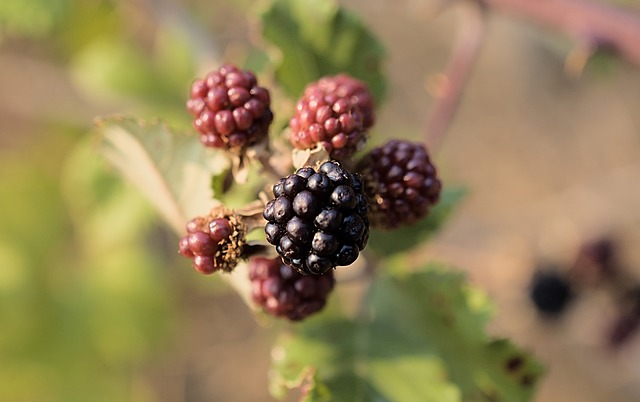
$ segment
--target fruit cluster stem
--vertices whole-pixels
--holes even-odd
[[[264,172],[268,174],[274,179],[278,179],[283,176],[283,172],[278,171],[274,166],[271,161],[269,155],[265,153],[258,153],[256,157],[257,161],[259,162]]]
[[[565,34],[578,42],[578,50],[583,50],[584,56],[580,66],[600,47],[612,50],[631,64],[640,67],[640,12],[634,9],[587,0],[473,0],[465,4],[463,19],[461,23],[458,38],[453,47],[449,62],[444,72],[439,78],[435,92],[435,103],[427,118],[425,140],[428,146],[433,150],[437,148],[451,125],[465,88],[481,49],[486,29],[486,18],[487,10],[516,15]]]
[[[431,151],[435,151],[451,125],[461,99],[468,80],[472,72],[484,41],[486,29],[486,9],[479,3],[472,3],[467,7],[463,9],[462,21],[459,25],[460,29],[447,66],[444,73],[438,78],[437,87],[434,91],[435,102],[427,118],[425,137],[426,143]]]
[[[622,57],[636,66],[640,66],[640,12],[636,9],[627,8],[590,0],[546,0],[542,1],[520,0],[475,0],[491,9],[502,12],[518,15],[566,34],[581,42],[594,42],[599,45],[608,47],[614,50]]]

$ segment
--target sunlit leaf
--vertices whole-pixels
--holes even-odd
[[[23,35],[29,37],[39,38],[51,33],[57,25],[63,21],[67,12],[68,12],[72,3],[68,0],[46,0],[12,1],[0,1],[0,40],[4,34],[15,35]]]
[[[141,112],[151,116],[162,116],[163,120],[182,127],[190,127],[190,119],[185,107],[185,103],[189,93],[189,87],[195,76],[194,58],[184,34],[178,30],[161,27],[156,33],[154,50],[145,49],[125,37],[109,36],[100,37],[87,44],[75,54],[71,61],[71,75],[80,90],[93,99],[121,104],[125,111],[135,109],[137,114]]]
[[[465,285],[462,275],[445,271],[436,266],[423,271],[401,276],[381,275],[373,284],[361,313],[356,319],[326,314],[307,321],[281,337],[273,352],[272,392],[281,398],[293,384],[300,383],[300,374],[314,372],[306,380],[306,386],[320,386],[330,391],[332,401],[400,401],[404,402],[487,401],[525,401],[531,398],[535,382],[542,371],[538,363],[506,341],[493,339],[484,333],[484,326],[490,315],[490,307],[487,301]],[[310,402],[325,400],[319,397],[309,397]]]
[[[169,292],[166,261],[147,246],[149,226],[143,226],[136,215],[142,203],[141,196],[114,179],[113,172],[104,171],[104,163],[86,141],[71,150],[64,134],[50,127],[48,136],[44,136],[31,147],[1,158],[1,188],[0,229],[0,320],[0,387],[3,401],[22,401],[45,400],[53,402],[82,401],[92,394],[94,402],[131,399],[132,367],[147,364],[150,358],[157,356],[168,335],[167,320],[169,305],[174,301]],[[118,243],[119,247],[104,247]]]
[[[334,0],[272,0],[260,15],[262,24],[262,36],[278,48],[276,74],[279,82],[291,97],[297,98],[309,82],[314,81],[325,75],[330,75],[345,72],[366,82],[377,100],[380,101],[385,92],[385,78],[381,71],[381,66],[384,53],[383,46],[355,14],[343,8]]]
[[[197,215],[206,214],[212,206],[217,203],[211,190],[211,176],[224,171],[229,167],[228,159],[221,153],[203,147],[196,136],[173,132],[169,127],[159,122],[147,123],[124,117],[110,117],[98,121],[99,149],[101,154],[141,191],[177,233],[181,233],[187,220]]]
[[[431,209],[428,216],[417,223],[413,225],[392,230],[371,230],[369,242],[367,249],[382,256],[388,256],[408,250],[421,244],[430,237],[434,235],[444,224],[452,214],[456,207],[463,199],[466,192],[461,188],[453,188],[445,187],[442,192],[440,201]]]
[[[182,235],[187,221],[193,217],[205,215],[210,211],[211,207],[220,203],[212,189],[212,177],[226,172],[230,167],[229,159],[223,152],[203,147],[196,136],[174,132],[166,125],[158,122],[146,123],[128,117],[109,117],[98,121],[99,152],[128,180],[142,193],[177,234]],[[245,263],[241,263],[235,269],[233,274],[221,276],[236,290],[246,303],[250,305],[250,284]]]

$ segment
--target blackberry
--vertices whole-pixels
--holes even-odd
[[[265,226],[266,239],[270,244],[274,245],[285,263],[302,274],[321,274],[337,266],[349,265],[355,261],[367,242],[369,234],[368,205],[361,182],[357,174],[351,174],[336,161],[327,161],[316,170],[309,167],[303,167],[293,174],[281,179],[273,187],[274,198],[266,204],[263,215],[267,222]]]
[[[221,208],[214,208],[209,215],[202,217],[196,217],[186,224],[187,234],[180,239],[178,247],[179,253],[185,257],[193,259],[193,266],[196,271],[205,274],[210,274],[219,270],[230,272],[236,266],[245,245],[246,226],[239,217],[231,211]]]
[[[339,74],[335,76],[324,77],[319,80],[316,85],[321,88],[325,93],[333,93],[342,98],[347,98],[357,105],[363,116],[363,126],[365,130],[371,128],[375,121],[375,109],[374,98],[365,83],[346,74]]]
[[[438,202],[442,185],[437,176],[436,168],[433,164],[424,145],[400,140],[392,140],[382,146],[373,149],[358,162],[357,170],[363,174],[366,185],[366,191],[371,203],[371,220],[373,226],[390,229],[414,223],[427,215],[431,207]]]
[[[320,144],[326,149],[331,158],[341,160],[349,157],[362,147],[366,139],[367,130],[371,127],[374,121],[374,109],[373,98],[365,84],[345,74],[332,77],[325,77],[307,86],[302,97],[296,105],[296,112],[289,124],[291,130],[290,141],[293,147],[299,149],[311,149]]]
[[[249,268],[249,276],[252,286],[252,298],[255,303],[263,308],[268,313],[277,317],[285,317],[293,321],[301,320],[319,311],[325,306],[328,296],[334,288],[335,282],[333,271],[329,271],[321,275],[309,276],[302,275],[283,263],[280,258],[270,259],[258,257],[250,259]]]
[[[529,296],[536,309],[541,313],[550,316],[557,316],[564,311],[573,297],[572,287],[567,277],[556,270],[545,269],[538,271],[534,274],[530,288]]]
[[[257,80],[254,74],[248,71],[240,69],[227,63],[219,69],[209,73],[202,79],[197,79],[192,83],[190,98],[187,102],[187,108],[195,118],[193,125],[200,133],[201,142],[207,147],[222,148],[238,152],[249,146],[261,142],[267,135],[269,126],[273,119],[273,115],[270,106],[270,95],[268,90],[263,87],[257,85]]]

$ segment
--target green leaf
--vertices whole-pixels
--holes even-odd
[[[143,54],[132,42],[128,42],[119,38],[105,37],[96,39],[83,48],[72,61],[71,65],[73,77],[81,89],[91,96],[99,99],[120,100],[127,97],[134,97],[155,94],[157,97],[164,83],[155,81],[152,69],[152,63],[148,55]]]
[[[49,134],[30,146],[4,153],[0,159],[0,176],[0,295],[0,387],[3,401],[26,401],[45,400],[51,402],[85,401],[90,394],[95,402],[131,399],[131,383],[136,380],[130,368],[150,364],[167,345],[171,320],[168,315],[175,300],[169,267],[173,259],[148,247],[149,235],[158,233],[136,216],[141,204],[149,208],[129,186],[123,186],[104,170],[104,160],[98,159],[86,136],[76,149],[75,127],[46,126]]]
[[[166,125],[158,122],[146,123],[131,118],[121,117],[110,117],[98,121],[99,152],[141,191],[162,216],[177,233],[181,233],[188,218],[207,213],[211,207],[217,203],[210,188],[211,176],[225,171],[229,166],[228,158],[221,152],[211,150],[202,146],[197,137],[174,132]]]
[[[382,100],[385,90],[385,77],[381,70],[381,66],[384,53],[383,46],[355,14],[341,7],[334,0],[272,0],[260,14],[263,37],[279,50],[276,66],[276,78],[290,96],[297,98],[307,84],[324,76],[345,72],[366,82],[378,102]]]
[[[620,63],[620,57],[611,49],[604,47],[596,49],[595,53],[590,57],[586,65],[586,70],[600,76],[609,77],[613,74]]]
[[[88,96],[97,100],[118,103],[128,110],[136,109],[136,114],[144,114],[150,116],[163,116],[163,120],[186,128],[191,127],[191,120],[185,110],[184,102],[187,98],[189,86],[195,75],[195,67],[193,63],[193,53],[185,34],[176,29],[160,26],[155,36],[153,49],[143,49],[129,38],[107,35],[95,39],[78,51],[71,60],[71,69],[72,77],[79,88]]]
[[[383,230],[372,230],[368,244],[368,249],[377,254],[383,256],[388,256],[408,250],[421,244],[427,239],[433,235],[441,228],[451,215],[455,208],[463,199],[466,193],[464,189],[459,187],[449,188],[445,187],[442,192],[440,201],[431,210],[428,216],[412,226],[387,231]]]
[[[223,152],[203,147],[197,137],[175,132],[166,125],[159,122],[146,123],[132,118],[117,116],[100,119],[97,126],[100,154],[107,160],[148,199],[152,205],[178,235],[182,235],[188,219],[207,214],[212,207],[220,203],[211,189],[212,176],[220,175],[231,167],[229,160]],[[251,285],[248,277],[246,263],[241,263],[235,268],[234,274],[222,276],[238,293],[248,305],[251,305]]]
[[[438,402],[457,401],[528,401],[533,393],[533,386],[542,371],[540,365],[507,341],[493,339],[484,333],[484,326],[490,315],[490,306],[483,295],[467,287],[461,274],[445,271],[434,265],[425,270],[401,276],[381,275],[372,286],[363,311],[356,319],[325,314],[304,322],[280,338],[272,354],[273,358],[271,391],[277,397],[281,397],[304,378],[303,389],[326,388],[331,394],[329,400],[357,402],[364,401]],[[323,397],[310,393],[305,396],[311,401],[324,401]]]
[[[68,0],[32,0],[28,1],[4,1],[0,2],[0,40],[4,34],[23,35],[28,37],[39,38],[44,37],[52,32],[65,18],[71,7],[71,2]]]
[[[211,176],[211,188],[215,194],[221,195],[227,192],[231,186],[231,182],[232,178],[230,170],[224,170],[218,174]]]

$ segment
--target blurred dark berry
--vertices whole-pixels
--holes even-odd
[[[249,276],[252,287],[252,300],[266,312],[277,317],[285,317],[290,320],[295,321],[301,320],[323,309],[329,295],[334,288],[335,282],[333,271],[330,270],[321,275],[302,275],[283,263],[280,258],[270,259],[256,257],[251,259],[249,265]]]
[[[531,301],[538,312],[548,316],[558,316],[565,311],[573,297],[573,293],[571,284],[568,279],[567,276],[556,270],[546,270],[538,270],[534,275],[530,287],[529,296]]]

